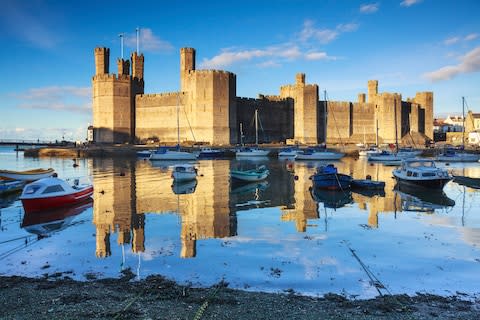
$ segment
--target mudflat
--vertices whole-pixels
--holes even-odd
[[[126,273],[121,279],[94,279],[82,282],[73,280],[62,275],[41,278],[9,277],[0,277],[0,319],[198,319],[322,319],[480,319],[480,302],[478,298],[467,297],[459,293],[455,296],[445,297],[428,294],[418,294],[412,297],[405,295],[387,295],[368,300],[350,300],[338,294],[327,294],[321,298],[302,296],[291,290],[280,294],[253,292],[229,289],[227,283],[221,282],[209,288],[196,288],[180,285],[161,276],[150,276],[140,281],[133,281],[133,274]]]

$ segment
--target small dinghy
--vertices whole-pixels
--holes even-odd
[[[0,171],[0,177],[7,179],[15,180],[28,181],[33,181],[52,176],[54,173],[54,169],[50,168],[46,169],[39,168],[41,169],[36,169],[24,171],[1,170]]]

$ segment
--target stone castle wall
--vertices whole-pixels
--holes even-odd
[[[109,48],[95,48],[95,75],[92,81],[93,95],[94,141],[104,143],[143,142],[151,138],[157,138],[162,142],[177,142],[177,105],[179,105],[180,142],[201,142],[217,145],[240,144],[239,128],[242,123],[246,143],[255,143],[255,135],[252,119],[257,108],[262,126],[259,130],[259,143],[292,142],[303,144],[316,144],[322,142],[333,143],[375,143],[378,135],[378,143],[395,143],[396,137],[400,141],[412,141],[414,145],[433,137],[433,92],[420,92],[412,99],[402,102],[402,95],[395,93],[378,93],[378,80],[368,80],[368,93],[359,93],[357,102],[328,101],[325,120],[325,101],[319,101],[319,85],[305,83],[305,74],[298,73],[294,84],[282,86],[278,95],[260,95],[258,99],[236,98],[236,75],[230,72],[218,70],[195,70],[195,48],[182,48],[180,52],[180,93],[173,93],[144,95],[144,57],[133,52],[131,62],[121,59],[117,60],[118,75],[109,74]]]

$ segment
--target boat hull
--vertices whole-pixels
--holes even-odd
[[[255,151],[237,151],[236,153],[236,157],[267,157],[270,151],[268,150],[257,150]]]
[[[428,179],[408,179],[401,177],[398,176],[394,174],[395,179],[400,183],[407,184],[412,186],[416,186],[429,189],[443,189],[443,188],[448,182],[452,180],[451,178],[446,178]]]
[[[348,175],[337,173],[328,173],[324,174],[316,174],[312,176],[313,184],[315,188],[329,190],[340,190],[349,189],[351,186],[352,178]]]
[[[343,153],[329,152],[314,152],[316,153],[309,154],[305,154],[299,153],[295,159],[298,160],[338,160],[345,156],[344,155]]]
[[[152,160],[196,160],[196,155],[191,153],[179,151],[167,151],[169,152],[161,153],[153,153],[151,154],[149,159]]]
[[[264,180],[268,177],[269,173],[269,169],[261,172],[253,172],[235,171],[231,171],[230,176],[233,179],[238,181],[249,182],[256,182]]]
[[[479,161],[480,157],[480,156],[479,156],[475,154],[456,154],[458,155],[448,156],[438,156],[435,160],[442,162],[475,162]]]
[[[21,198],[22,203],[24,208],[26,212],[34,212],[66,206],[71,205],[85,201],[92,196],[93,192],[93,186],[89,186],[85,188],[76,192],[64,195],[48,197],[28,198]]]
[[[0,177],[1,177],[12,180],[31,181],[33,181],[49,177],[53,175],[54,171],[54,169],[50,168],[48,169],[43,169],[24,171],[18,171],[0,170]]]

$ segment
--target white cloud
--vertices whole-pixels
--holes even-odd
[[[283,43],[276,45],[263,48],[242,49],[234,48],[229,48],[223,49],[221,53],[209,59],[204,59],[200,64],[200,68],[213,69],[221,69],[239,63],[250,61],[256,61],[255,65],[261,67],[276,67],[280,66],[282,62],[303,59],[311,61],[314,60],[336,60],[335,57],[328,56],[326,52],[318,50],[316,47],[320,44],[325,44],[330,42],[337,38],[342,33],[354,31],[358,29],[358,25],[353,23],[339,24],[333,29],[318,29],[314,26],[314,22],[310,20],[306,20],[301,31],[296,36],[296,41]]]
[[[52,87],[36,88],[32,88],[20,93],[12,94],[12,96],[18,100],[17,106],[26,109],[42,109],[63,111],[87,113],[91,113],[91,87],[59,86],[50,86]]]
[[[314,22],[310,20],[305,20],[303,28],[299,35],[299,39],[304,42],[312,40],[316,40],[322,44],[326,44],[331,42],[337,38],[341,33],[350,32],[354,31],[358,29],[358,25],[353,23],[345,24],[341,24],[337,25],[335,29],[318,29],[314,27]]]
[[[480,71],[480,47],[476,47],[476,48],[470,51],[460,58],[460,62],[456,65],[452,65],[446,66],[434,71],[424,74],[424,78],[425,77],[432,81],[436,81],[447,80],[451,79],[460,74],[476,72]]]
[[[173,50],[174,46],[167,41],[163,40],[154,34],[150,28],[140,28],[139,42],[139,46],[140,52],[146,51],[153,52],[165,52]],[[124,39],[125,45],[131,48],[136,48],[136,34],[134,31],[133,33],[125,34]]]
[[[400,5],[405,7],[409,7],[413,5],[417,4],[423,1],[424,0],[403,0],[400,4]]]
[[[368,14],[377,12],[379,8],[379,3],[374,3],[370,4],[362,4],[359,9],[361,13]]]
[[[335,59],[337,58],[328,56],[326,52],[310,52],[305,54],[305,59],[308,60],[337,60]]]
[[[460,41],[460,38],[458,37],[453,37],[449,38],[445,40],[444,39],[444,44],[447,45],[452,45]]]
[[[479,34],[473,33],[471,34],[470,34],[466,36],[465,36],[464,40],[466,41],[470,41],[475,39],[479,36],[477,35]]]

